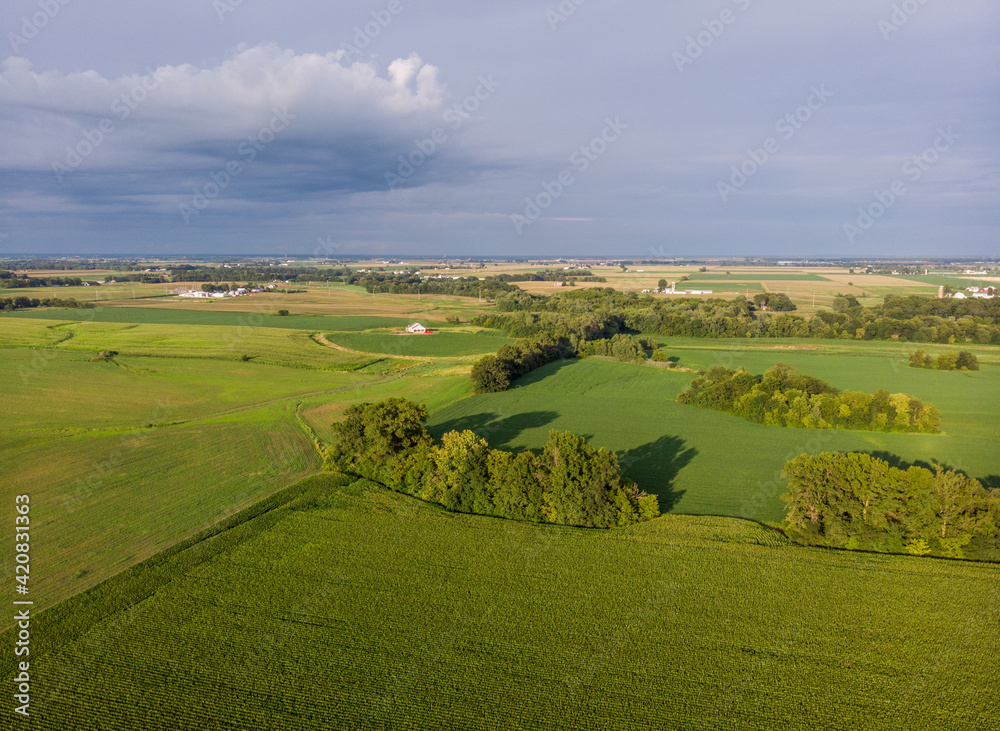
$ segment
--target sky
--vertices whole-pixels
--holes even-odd
[[[995,0],[838,0],[827,4],[785,0],[506,0],[502,3],[414,0],[326,2],[295,0],[175,0],[147,4],[121,0],[6,0],[0,8],[0,254],[163,256],[372,256],[611,257],[634,260],[700,256],[855,257],[997,257],[1000,251],[1000,6]]]

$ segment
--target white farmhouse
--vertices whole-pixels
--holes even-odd
[[[412,334],[424,334],[428,331],[423,325],[418,322],[410,324],[406,329],[406,331]]]

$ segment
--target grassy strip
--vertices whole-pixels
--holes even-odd
[[[274,526],[282,517],[274,511],[311,492],[334,483],[340,486],[345,478],[328,475],[317,475],[301,481],[265,499],[95,586],[32,617],[30,655],[33,663],[93,630],[97,625],[119,613],[128,612],[162,588],[197,567],[233,549]],[[4,653],[0,666],[3,673],[13,676],[17,658],[11,653]],[[14,647],[17,628],[12,627],[0,633],[0,644],[5,647]]]

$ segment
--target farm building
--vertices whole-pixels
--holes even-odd
[[[424,334],[428,331],[421,323],[415,322],[410,325],[406,328],[407,332],[414,334]]]

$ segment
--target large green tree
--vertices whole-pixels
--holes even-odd
[[[845,548],[897,552],[904,551],[958,557],[978,534],[996,534],[1000,523],[1000,492],[985,490],[979,482],[962,474],[939,467],[934,472],[915,466],[902,470],[877,457],[862,453],[824,453],[817,455],[800,455],[785,465],[783,474],[789,480],[785,529],[790,536],[803,543]]]
[[[429,415],[425,406],[399,397],[393,397],[380,402],[369,402],[353,405],[346,410],[343,420],[332,426],[336,438],[332,451],[334,458],[349,458],[366,457],[376,460],[383,460],[400,454],[421,444],[430,444],[431,438],[424,425]]]

